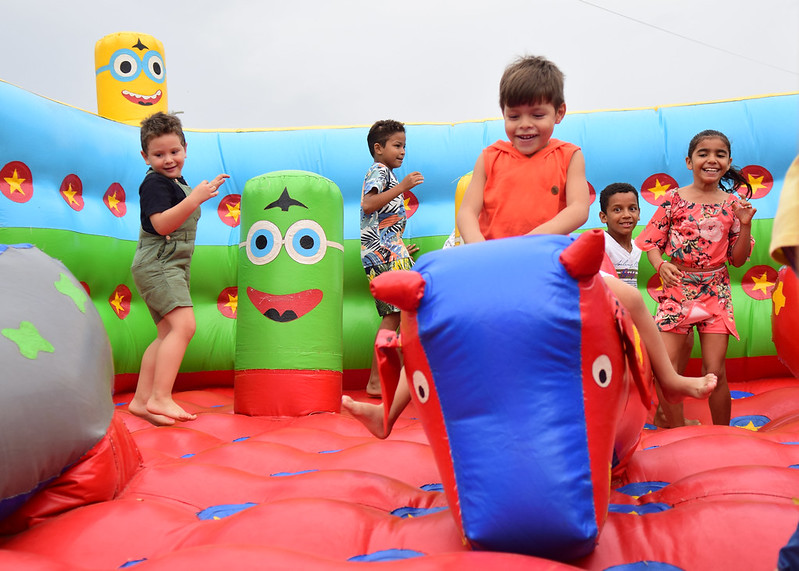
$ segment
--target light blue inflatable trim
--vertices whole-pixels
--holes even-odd
[[[19,205],[0,196],[0,226],[60,229],[136,241],[139,224],[138,187],[147,168],[140,155],[139,129],[60,104],[0,81],[0,127],[5,135],[0,140],[0,166],[16,160],[26,164],[32,172],[34,198]],[[682,185],[692,180],[684,162],[688,141],[696,132],[709,128],[720,130],[732,139],[734,164],[741,167],[755,163],[768,169],[775,179],[775,192],[756,202],[759,219],[773,217],[784,174],[797,152],[797,126],[799,122],[799,95],[792,94],[737,101],[639,110],[571,114],[556,128],[555,137],[575,143],[584,149],[587,177],[597,192],[611,182],[626,181],[639,188],[649,175],[665,172]],[[223,171],[231,175],[220,196],[204,204],[197,245],[235,245],[239,229],[226,226],[215,213],[224,194],[241,194],[245,182],[255,176],[278,170],[306,170],[334,180],[344,195],[344,240],[359,239],[359,203],[363,177],[372,160],[366,144],[367,126],[362,127],[230,132],[187,132],[188,156],[183,175],[192,186]],[[422,171],[426,182],[413,190],[421,205],[408,222],[407,237],[448,236],[454,226],[454,194],[459,177],[471,171],[483,147],[505,136],[501,119],[453,124],[407,125],[408,148],[405,163],[396,173],[399,179],[412,170]],[[76,213],[59,195],[60,184],[69,173],[79,176],[83,184],[84,210]],[[112,183],[119,183],[126,193],[127,214],[121,218],[112,215],[101,199]],[[601,227],[595,202],[585,228]],[[644,202],[641,219],[643,224],[655,209]]]

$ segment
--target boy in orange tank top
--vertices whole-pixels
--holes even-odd
[[[485,149],[478,159],[456,218],[458,228],[465,243],[529,234],[569,234],[587,222],[590,201],[583,154],[577,146],[551,138],[555,127],[564,117],[566,110],[563,94],[563,75],[553,63],[542,57],[521,57],[505,69],[500,84],[500,99],[508,141],[499,141]],[[665,398],[670,402],[679,402],[687,396],[705,399],[716,386],[716,376],[686,377],[677,374],[672,366],[659,332],[638,290],[612,276],[603,274],[609,288],[629,313],[649,354],[652,367],[662,384]],[[342,407],[360,421],[378,438],[387,438],[394,423],[411,398],[403,370],[384,426],[384,406],[359,402],[346,395],[342,399]]]

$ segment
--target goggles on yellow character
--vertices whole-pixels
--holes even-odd
[[[154,50],[150,50],[141,57],[131,49],[123,48],[113,53],[108,64],[97,68],[96,75],[108,70],[117,81],[128,82],[135,80],[143,72],[154,82],[162,84],[165,80],[165,68],[161,54]]]

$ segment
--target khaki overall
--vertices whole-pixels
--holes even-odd
[[[194,247],[197,224],[202,210],[198,207],[180,227],[167,236],[155,235],[141,229],[136,251],[131,269],[137,290],[145,302],[156,324],[168,313],[178,307],[191,307],[190,286],[190,265]],[[174,180],[188,197],[191,188]]]

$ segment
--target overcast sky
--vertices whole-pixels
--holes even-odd
[[[799,91],[799,2],[792,0],[499,0],[404,0],[396,3],[353,0],[206,0],[150,2],[10,0],[3,3],[0,66],[0,78],[30,91],[96,113],[94,44],[107,34],[131,30],[152,35],[164,44],[169,109],[181,112],[185,127],[202,129],[361,125],[390,117],[406,122],[452,122],[499,117],[498,82],[504,66],[521,54],[544,55],[556,63],[566,75],[566,99],[569,112],[646,107]]]

